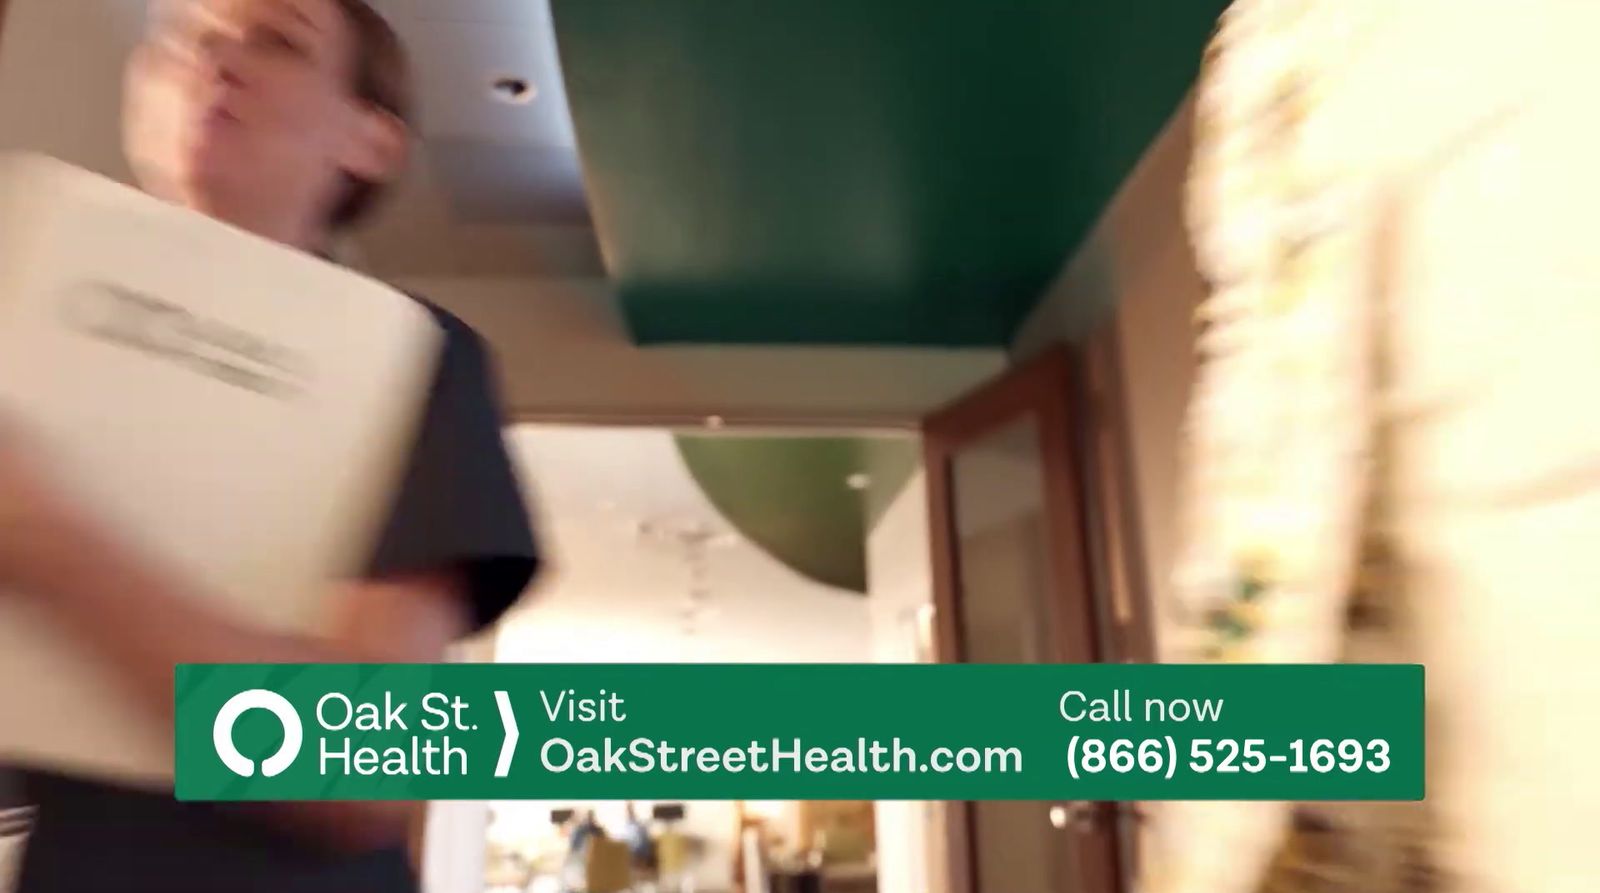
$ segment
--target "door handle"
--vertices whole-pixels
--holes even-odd
[[[1049,812],[1050,825],[1059,830],[1071,830],[1079,832],[1087,832],[1101,829],[1120,821],[1127,821],[1135,825],[1142,824],[1148,819],[1139,804],[1131,802],[1064,801],[1051,805]]]
[[[1102,822],[1104,810],[1099,803],[1092,801],[1068,801],[1052,805],[1049,811],[1050,825],[1059,830],[1070,830],[1081,833],[1085,833],[1095,830]]]

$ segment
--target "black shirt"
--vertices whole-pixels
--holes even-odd
[[[350,857],[321,852],[217,805],[179,803],[170,796],[132,791],[41,772],[22,773],[24,794],[39,809],[24,860],[19,893],[338,893],[404,893],[416,887],[403,849]],[[447,338],[403,483],[369,567],[373,577],[452,569],[465,574],[476,626],[491,624],[515,601],[534,576],[539,560],[525,505],[505,449],[485,345],[477,334],[454,316],[430,306]]]

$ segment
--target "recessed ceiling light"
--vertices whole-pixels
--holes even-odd
[[[538,93],[536,87],[527,78],[511,75],[502,75],[493,79],[490,86],[492,98],[511,105],[524,105],[532,102]]]

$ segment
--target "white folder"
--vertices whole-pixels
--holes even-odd
[[[331,580],[359,572],[389,508],[440,352],[441,332],[425,308],[387,286],[318,259],[156,200],[99,176],[36,155],[0,156],[0,418],[23,431],[76,499],[146,553],[186,575],[217,607],[242,621],[277,630],[313,630],[324,616]],[[0,592],[0,761],[153,787],[171,782],[171,727],[130,698],[113,668],[29,604]]]

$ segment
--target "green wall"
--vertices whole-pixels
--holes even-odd
[[[683,435],[675,439],[687,469],[719,512],[743,535],[795,571],[817,582],[860,593],[867,592],[866,536],[909,479],[917,464],[917,442],[909,438],[809,437]],[[862,491],[849,486],[851,476],[864,473],[871,482]]]

